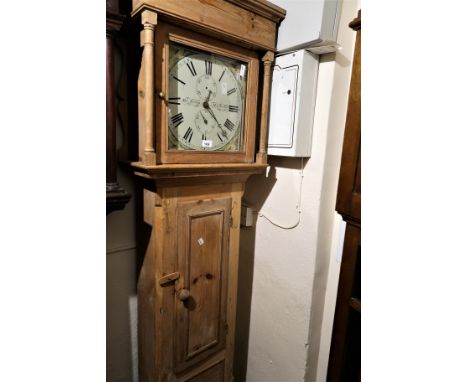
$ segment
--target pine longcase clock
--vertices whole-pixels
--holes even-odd
[[[135,174],[144,179],[144,222],[152,228],[138,282],[139,379],[143,382],[156,381],[219,382],[232,380],[236,313],[241,199],[248,176],[264,172],[267,165],[266,147],[269,92],[278,23],[285,17],[285,11],[265,0],[134,0],[132,16],[143,25],[140,37],[142,53],[138,79],[138,126],[139,160],[132,164]]]

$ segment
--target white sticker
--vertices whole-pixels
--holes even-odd
[[[227,95],[227,84],[226,82],[222,82],[221,85],[222,94],[225,95]]]
[[[204,244],[204,242],[203,238],[199,238],[197,241],[200,246]]]
[[[240,73],[240,77],[244,77],[245,73],[246,67],[245,65],[241,64]]]
[[[213,141],[211,140],[202,140],[202,147],[205,148],[211,148],[213,145]]]

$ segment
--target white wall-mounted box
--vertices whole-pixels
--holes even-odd
[[[273,72],[272,79],[268,143],[268,154],[272,155],[296,157],[310,157],[311,153],[313,121],[314,117],[317,81],[319,62],[319,57],[305,50],[294,52],[276,57]]]
[[[319,54],[326,53],[336,50],[337,45],[336,43],[338,26],[342,0],[268,0],[271,2],[285,9],[287,13],[285,18],[280,25],[278,33],[277,46],[277,52],[287,52],[302,49],[309,49],[313,52]]]

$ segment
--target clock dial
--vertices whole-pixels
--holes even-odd
[[[243,62],[181,46],[176,44],[170,44],[168,112],[168,127],[169,150],[226,151],[238,152],[243,149],[242,144],[244,121],[245,87],[247,76],[247,65]]]

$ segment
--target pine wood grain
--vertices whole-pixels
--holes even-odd
[[[275,50],[276,40],[276,24],[285,17],[286,11],[265,1],[258,2],[248,1],[243,7],[239,6],[242,1],[208,0],[190,0],[178,1],[156,0],[135,0],[133,4],[133,15],[144,9],[152,9],[179,24],[189,25],[196,30],[205,30],[219,38],[234,42],[238,44],[257,49]]]
[[[261,113],[259,145],[259,150],[256,157],[256,162],[259,164],[267,164],[267,153],[266,149],[267,143],[267,131],[269,112],[270,94],[271,76],[272,64],[274,60],[274,56],[273,52],[269,51],[263,56],[262,60],[264,64],[264,76],[263,83],[262,102]]]
[[[141,22],[144,28],[141,34],[141,44],[143,47],[143,54],[142,59],[144,63],[144,75],[143,90],[139,93],[145,112],[139,119],[144,121],[144,138],[143,163],[149,165],[156,164],[156,160],[154,144],[154,33],[157,22],[157,14],[149,10],[143,10],[141,16]]]
[[[223,354],[223,380],[230,381],[232,377],[232,367],[234,347],[239,245],[240,209],[245,180],[237,183],[235,175],[230,182],[217,183],[216,178],[204,178],[204,182],[194,185],[189,177],[176,185],[156,183],[154,197],[147,197],[147,209],[153,208],[152,234],[140,276],[138,292],[140,320],[139,337],[141,341],[141,368],[142,381],[184,381],[197,369],[201,374],[204,369],[200,366]],[[177,291],[187,289],[190,293],[190,298],[180,302]],[[203,246],[197,241],[203,238]],[[203,375],[211,376],[211,372]]]
[[[175,301],[176,308],[175,329],[179,334],[176,338],[176,361],[175,368],[176,372],[181,372],[213,354],[225,349],[225,333],[226,315],[227,267],[229,235],[228,225],[230,220],[231,204],[231,198],[214,199],[206,196],[198,199],[184,202],[180,201],[178,211],[178,232],[179,244],[177,254],[178,268],[181,272],[177,289],[188,289],[191,295],[186,301]]]

